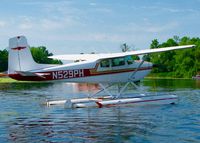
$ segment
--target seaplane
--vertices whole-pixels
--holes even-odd
[[[50,101],[46,101],[45,104],[49,106],[52,105],[62,104],[69,108],[100,107],[98,108],[116,106],[148,104],[173,104],[177,102],[178,98],[177,96],[172,94],[160,95],[151,95],[139,94],[138,96],[128,97],[123,97],[124,93],[127,89],[127,87],[134,87],[134,89],[140,90],[140,87],[135,83],[141,80],[150,73],[153,67],[153,64],[144,60],[134,60],[133,57],[135,55],[143,55],[163,52],[175,50],[179,50],[196,47],[193,45],[188,45],[169,47],[153,49],[146,49],[142,50],[125,52],[117,53],[95,54],[82,54],[62,55],[52,56],[48,58],[71,61],[69,63],[60,65],[40,64],[36,63],[33,58],[31,54],[29,46],[27,40],[25,36],[17,36],[9,39],[9,43],[8,76],[16,80],[23,81],[30,81],[53,82],[59,82],[57,81],[76,83],[98,83],[101,88],[96,93],[89,95],[85,98],[70,99],[62,100]],[[108,89],[112,86],[118,85],[118,89],[116,94],[110,93],[112,92]],[[102,92],[105,92],[105,96],[99,97],[98,94]],[[78,61],[80,62],[73,62]]]

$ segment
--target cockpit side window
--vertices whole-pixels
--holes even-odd
[[[112,67],[125,65],[125,59],[122,57],[118,58],[115,58],[111,59]]]
[[[125,58],[128,65],[135,63],[134,62],[134,61],[131,56],[126,56]]]

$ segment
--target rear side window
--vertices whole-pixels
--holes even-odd
[[[125,59],[123,58],[113,58],[115,59],[111,59],[112,67],[125,65]]]
[[[108,59],[104,60],[103,59],[100,63],[100,65],[103,69],[104,68],[110,67],[110,64]]]

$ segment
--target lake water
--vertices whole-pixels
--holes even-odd
[[[0,83],[0,142],[18,142],[22,143],[31,142],[78,142],[97,143],[105,142],[103,143],[115,142],[119,143],[123,142],[127,143],[131,142],[164,143],[174,142],[187,143],[200,143],[200,81],[190,80],[162,80],[146,79],[140,83],[141,88],[146,92],[158,94],[162,92],[168,92],[176,94],[179,96],[179,103],[175,105],[149,106],[120,107],[102,108],[72,109],[67,109],[62,106],[55,106],[47,107],[39,104],[47,99],[50,100],[77,97],[84,97],[88,92],[94,90],[99,87],[96,85],[56,83]]]

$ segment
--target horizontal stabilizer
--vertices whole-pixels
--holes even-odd
[[[16,71],[16,73],[20,74],[22,76],[35,76],[43,78],[47,78],[43,75],[49,75],[49,73],[36,73],[25,71]]]
[[[0,72],[0,77],[5,77],[9,75],[2,73],[1,74]]]

